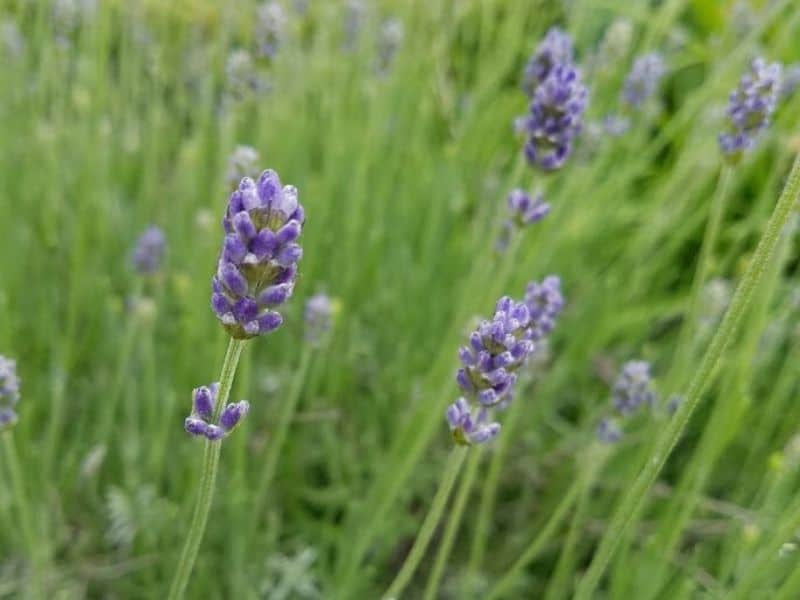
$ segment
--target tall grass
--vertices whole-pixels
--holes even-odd
[[[355,46],[345,50],[344,2],[311,2],[303,15],[286,1],[287,38],[273,61],[256,61],[269,92],[233,95],[224,68],[232,50],[252,47],[255,2],[103,2],[74,29],[58,30],[49,1],[0,4],[0,21],[15,21],[26,44],[15,59],[0,45],[0,351],[17,359],[22,384],[20,420],[0,455],[0,597],[164,597],[188,530],[200,474],[200,445],[181,431],[192,388],[207,381],[221,362],[226,336],[209,308],[210,281],[220,243],[219,221],[227,198],[226,159],[237,143],[257,147],[264,163],[298,186],[307,214],[300,279],[283,328],[244,354],[231,396],[251,400],[250,417],[222,447],[213,510],[187,591],[189,598],[375,598],[384,593],[405,560],[441,479],[451,444],[442,411],[455,397],[456,352],[476,315],[488,316],[499,295],[520,297],[528,280],[559,273],[568,304],[534,383],[520,390],[499,438],[481,452],[463,489],[456,484],[457,524],[443,519],[403,597],[484,598],[572,597],[580,585],[585,598],[797,597],[796,532],[800,526],[797,381],[797,224],[784,227],[769,261],[757,250],[799,147],[800,92],[783,99],[768,133],[727,179],[723,204],[714,205],[720,162],[716,139],[728,93],[754,54],[789,63],[800,55],[800,17],[789,0],[753,4],[750,17],[716,0],[617,3],[600,1],[370,2]],[[510,124],[527,106],[518,84],[525,59],[547,28],[557,22],[573,35],[590,94],[589,120],[620,111],[619,89],[635,55],[658,49],[669,66],[656,104],[631,116],[631,129],[621,137],[583,135],[574,160],[546,180],[523,165]],[[609,383],[619,365],[636,356],[651,361],[661,395],[688,392],[690,405],[673,418],[660,409],[631,420],[620,443],[600,450],[593,435],[609,408]],[[739,283],[756,265],[764,274],[738,310],[714,376],[688,390],[719,323],[697,324],[695,273]],[[553,211],[497,258],[491,250],[507,191],[516,186],[544,186]],[[311,356],[302,339],[302,302],[321,288],[340,300],[341,310],[333,335]],[[151,222],[167,232],[168,259],[158,275],[143,280],[129,268],[129,248]],[[382,24],[388,17],[402,20],[405,35],[389,67],[379,69],[375,53]],[[604,62],[599,48],[604,37],[621,48]],[[607,37],[612,23],[631,37]],[[704,244],[710,215],[714,242]],[[6,446],[18,453],[19,476]]]

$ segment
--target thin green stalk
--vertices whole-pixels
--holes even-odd
[[[490,462],[488,472],[483,486],[478,508],[478,515],[469,555],[466,579],[472,581],[482,563],[489,534],[489,527],[494,508],[495,500],[500,474],[509,448],[513,430],[523,411],[524,402],[514,402],[509,409],[504,426],[503,436],[499,436]]]
[[[694,347],[692,340],[695,334],[700,312],[703,288],[711,266],[714,248],[716,244],[722,220],[724,215],[731,182],[733,177],[733,168],[726,164],[721,167],[717,184],[711,204],[708,223],[706,227],[690,294],[690,305],[682,326],[677,346],[677,359],[672,370],[672,380],[681,377],[692,363],[692,359],[694,355]]]
[[[547,522],[512,566],[493,587],[486,596],[486,600],[494,600],[503,596],[513,585],[517,580],[522,570],[526,568],[539,554],[561,524],[564,519],[578,497],[581,488],[580,481],[576,479],[571,485],[565,496],[564,496]]]
[[[458,445],[452,450],[445,467],[444,476],[433,500],[430,511],[428,512],[413,546],[399,572],[383,597],[386,600],[398,598],[409,582],[421,560],[434,533],[440,521],[452,489],[468,451],[470,447]]]
[[[34,598],[44,598],[44,591],[42,587],[44,575],[44,568],[41,551],[44,547],[37,542],[35,531],[30,511],[31,507],[25,492],[25,481],[23,476],[19,458],[14,441],[12,431],[3,432],[3,439],[13,498],[16,504],[19,517],[19,524],[28,556],[31,563],[31,591]]]
[[[780,239],[780,234],[787,222],[800,192],[800,156],[798,154],[777,204],[727,311],[691,381],[686,396],[686,400],[655,444],[655,448],[633,485],[620,503],[587,571],[580,583],[576,595],[577,600],[586,600],[592,598],[609,561],[619,542],[624,538],[628,528],[640,509],[646,495],[682,434],[703,394],[710,383],[724,353],[732,339]]]
[[[461,481],[445,531],[424,591],[424,600],[435,600],[439,585],[459,528],[467,501],[478,471],[482,456],[482,452],[478,449],[469,457],[464,476]]]
[[[168,596],[169,600],[177,600],[183,597],[195,562],[206,526],[212,502],[222,442],[207,440],[205,443],[200,487],[191,524],[173,580]],[[246,341],[231,338],[228,345],[221,372],[220,381],[214,412],[215,423],[227,402],[240,356]]]
[[[292,420],[293,420],[314,349],[311,344],[306,344],[302,352],[299,368],[294,375],[289,393],[282,404],[282,410],[278,418],[275,431],[266,453],[261,474],[261,478],[256,489],[255,499],[252,505],[253,526],[247,531],[253,532],[257,531],[257,525],[265,504],[269,486],[273,479],[279,456],[283,448]]]

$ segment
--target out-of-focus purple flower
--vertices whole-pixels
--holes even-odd
[[[531,196],[522,189],[516,188],[510,192],[507,198],[507,202],[513,223],[519,227],[528,226],[541,220],[550,212],[550,204],[545,202],[541,193]]]
[[[557,65],[572,65],[574,57],[572,41],[571,37],[561,29],[552,26],[539,44],[527,63],[523,75],[523,90],[528,96],[532,97],[539,85],[543,83]]]
[[[390,18],[383,22],[378,35],[377,48],[378,71],[385,74],[389,69],[405,37],[405,31],[403,23],[399,18]]]
[[[25,50],[25,40],[16,22],[11,19],[0,21],[0,46],[3,56],[9,60],[15,60],[21,57]]]
[[[243,178],[237,190],[231,194],[223,223],[225,235],[216,273],[212,282],[212,308],[229,334],[236,339],[246,339],[271,332],[280,326],[283,319],[274,309],[290,297],[294,287],[298,263],[303,252],[297,241],[301,234],[304,222],[304,211],[298,200],[297,188],[289,185],[283,186],[276,171],[265,170],[256,182],[247,177]]]
[[[602,122],[602,128],[605,134],[611,137],[619,137],[625,134],[630,129],[630,120],[626,117],[614,114],[610,114],[605,116]]]
[[[483,407],[478,408],[473,416],[471,407],[465,398],[461,397],[447,408],[445,415],[456,442],[463,445],[481,444],[493,439],[500,431],[500,423],[488,422],[488,410]]]
[[[785,99],[791,96],[800,85],[800,62],[785,66],[783,74],[782,83],[780,90],[781,97]]]
[[[561,282],[559,277],[555,275],[546,276],[541,282],[534,281],[529,283],[526,289],[524,301],[529,311],[530,317],[530,337],[535,341],[541,340],[553,330],[557,319],[563,309],[564,299],[561,290]]]
[[[603,418],[599,423],[597,427],[596,434],[599,441],[606,444],[612,444],[618,442],[622,436],[622,432],[618,424],[615,420],[608,418]]]
[[[781,85],[781,65],[777,63],[768,63],[759,57],[751,62],[749,71],[743,75],[737,88],[730,94],[728,108],[728,130],[719,135],[719,142],[722,152],[732,161],[738,160],[744,152],[753,147],[759,134],[767,127],[775,108]]]
[[[258,165],[260,159],[258,151],[253,147],[246,145],[238,145],[231,154],[228,159],[226,179],[230,186],[236,187],[243,177],[254,177],[257,175]]]
[[[657,396],[652,384],[652,378],[650,372],[650,365],[647,361],[633,360],[625,363],[612,388],[612,403],[621,415],[628,415],[634,412],[641,406],[645,405],[652,406],[655,402]]]
[[[349,0],[346,5],[344,19],[344,39],[343,46],[346,51],[351,51],[357,46],[358,40],[363,24],[366,13],[366,8],[365,3],[361,0]]]
[[[140,274],[147,275],[152,274],[159,270],[162,264],[166,248],[166,237],[162,230],[156,226],[149,226],[139,237],[131,255],[131,261],[135,270]]]
[[[313,344],[318,343],[331,328],[332,322],[333,308],[333,304],[329,296],[323,293],[318,293],[308,299],[306,303],[304,312],[305,324],[305,337],[308,342]]]
[[[220,383],[216,382],[206,386],[202,386],[193,390],[193,405],[191,415],[185,419],[184,426],[185,431],[193,436],[204,437],[212,441],[220,440],[234,430],[249,411],[249,402],[243,401],[231,403],[222,409],[215,424],[216,402]]]
[[[16,407],[19,401],[19,380],[16,370],[16,361],[0,355],[0,431],[15,424],[17,420]]]
[[[656,91],[661,79],[667,70],[663,59],[660,54],[653,52],[638,57],[634,62],[625,80],[622,96],[624,102],[634,108],[640,108]]]
[[[267,84],[257,71],[256,66],[250,53],[243,49],[236,49],[228,56],[225,67],[226,89],[228,96],[236,100],[244,100],[267,90]]]
[[[525,124],[527,139],[525,146],[525,154],[529,163],[547,171],[558,169],[564,164],[571,152],[575,139],[581,130],[583,115],[587,105],[588,94],[587,89],[582,83],[579,70],[575,66],[559,64],[553,67],[549,75],[537,88],[532,99]]]
[[[278,52],[284,40],[287,23],[287,17],[282,7],[278,2],[272,1],[268,1],[259,5],[256,10],[256,18],[255,35],[257,47],[257,53],[259,57],[273,58]]]

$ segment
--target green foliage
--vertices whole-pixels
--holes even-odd
[[[691,308],[693,281],[721,166],[716,141],[727,96],[752,55],[790,62],[800,55],[800,15],[791,0],[724,4],[713,0],[370,2],[354,47],[345,51],[344,2],[309,2],[305,15],[284,2],[289,24],[284,44],[274,59],[253,59],[262,90],[233,93],[225,66],[232,51],[253,46],[254,2],[101,2],[75,27],[59,25],[48,0],[0,4],[0,22],[16,22],[25,44],[18,54],[0,41],[0,353],[17,358],[22,384],[19,424],[12,431],[24,485],[12,486],[13,456],[0,446],[0,596],[156,598],[165,596],[192,516],[203,446],[181,431],[193,388],[216,378],[227,340],[209,306],[210,281],[221,239],[219,223],[228,195],[225,160],[237,144],[251,144],[284,181],[297,186],[308,216],[299,281],[282,329],[245,349],[231,396],[251,401],[251,414],[223,446],[213,507],[187,596],[193,598],[377,598],[397,574],[430,505],[452,443],[442,413],[455,396],[456,351],[475,315],[486,315],[502,293],[520,297],[528,280],[558,273],[568,303],[544,362],[501,419],[504,431],[482,456],[457,529],[435,598],[570,598],[592,559],[620,502],[651,457],[653,442],[671,421],[663,405],[628,422],[620,444],[600,450],[594,439],[596,425],[609,411],[609,384],[620,364],[635,357],[651,361],[662,398],[686,391],[720,318]],[[798,243],[795,223],[787,227],[733,342],[676,448],[603,572],[597,598],[799,597],[800,472],[798,382]],[[659,99],[631,117],[631,130],[622,137],[585,135],[564,170],[546,177],[522,165],[511,121],[527,108],[518,83],[527,56],[551,23],[571,32],[590,92],[590,122],[619,110],[619,88],[635,55],[660,49],[669,65]],[[708,256],[707,278],[737,282],[746,271],[799,147],[800,91],[782,100],[770,130],[731,175],[718,233]],[[507,192],[513,187],[544,188],[553,211],[497,259],[491,250]],[[341,304],[330,339],[304,359],[302,302],[322,288]],[[166,230],[169,255],[160,273],[142,280],[129,267],[129,249],[151,222]],[[404,36],[390,67],[378,70],[377,40],[383,21],[394,16],[404,23]],[[422,598],[447,524],[444,520],[404,597]],[[299,403],[284,438],[279,426],[285,401]],[[527,565],[514,564],[534,544]],[[23,498],[30,527],[19,516]]]

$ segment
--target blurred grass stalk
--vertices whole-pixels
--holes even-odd
[[[795,160],[783,190],[748,267],[720,324],[689,385],[685,401],[659,438],[651,455],[618,507],[586,573],[579,583],[576,593],[577,600],[588,600],[593,597],[608,563],[619,543],[625,538],[628,528],[638,514],[645,497],[681,436],[702,396],[711,381],[764,274],[800,194],[800,154]]]

